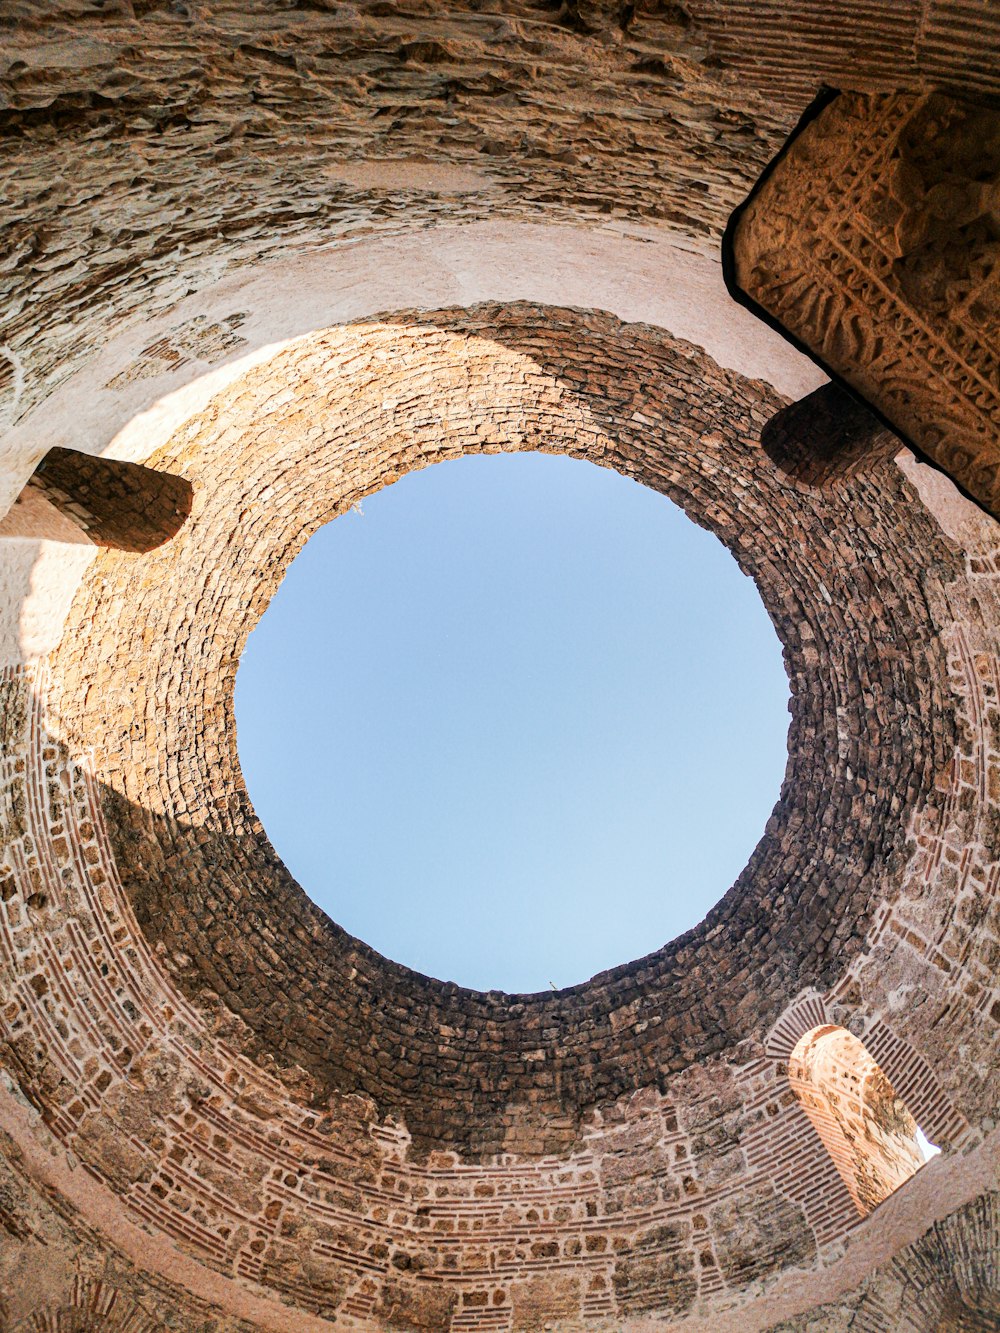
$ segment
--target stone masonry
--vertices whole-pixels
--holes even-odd
[[[727,295],[718,251],[725,226],[824,86],[864,118],[959,97],[986,124],[1000,94],[1000,15],[980,0],[905,0],[890,6],[786,0],[459,0],[446,7],[420,0],[11,0],[0,12],[0,1199],[0,1333],[591,1333],[983,1333],[1000,1327],[998,1061],[1000,996],[1000,524]],[[702,924],[660,949],[566,990],[533,995],[472,992],[419,975],[379,955],[315,908],[275,855],[243,787],[232,694],[240,652],[292,559],[318,528],[406,472],[465,454],[535,449],[564,453],[622,473],[679,503],[752,577],[781,641],[791,692],[786,781],[747,867]],[[917,1170],[916,1124],[942,1152]],[[905,270],[911,293],[922,291],[920,255]]]

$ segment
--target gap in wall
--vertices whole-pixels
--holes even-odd
[[[251,799],[276,849],[308,894],[339,924],[397,962],[471,988],[527,992],[570,985],[656,949],[701,920],[743,870],[778,796],[786,762],[788,688],[779,643],[755,587],[716,538],[695,525],[666,497],[588,461],[534,453],[467,457],[409,474],[315,534],[294,563],[244,650],[235,691],[240,760]]]

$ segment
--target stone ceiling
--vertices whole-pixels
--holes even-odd
[[[945,89],[988,104],[1000,94],[995,17],[975,0],[917,4],[647,3],[184,3],[12,2],[0,16],[1,498],[10,505],[50,447],[147,464],[191,483],[191,513],[176,535],[149,552],[0,537],[0,842],[0,1330],[213,1330],[690,1330],[955,1330],[997,1327],[997,1024],[1000,1019],[1000,526],[907,450],[880,449],[820,487],[776,470],[760,439],[767,421],[823,377],[726,295],[717,253],[725,224],[823,84],[879,95]],[[478,994],[409,972],[350,937],[312,905],[275,856],[245,794],[236,753],[231,691],[241,647],[295,553],[318,526],[405,472],[461,453],[535,448],[568,453],[637,477],[715,533],[757,584],[783,644],[792,691],[788,773],[749,867],[701,926],[653,954],[554,995]],[[790,1085],[787,1063],[801,1037],[836,1024],[860,1039],[942,1154],[864,1218]]]

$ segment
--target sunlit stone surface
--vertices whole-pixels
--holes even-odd
[[[3,766],[0,884],[0,1327],[13,1330],[482,1330],[644,1330],[921,1333],[997,1326],[997,1137],[1000,527],[927,463],[886,450],[823,485],[779,471],[760,442],[766,422],[822,384],[822,373],[727,296],[717,252],[723,229],[822,84],[874,97],[956,90],[979,106],[999,94],[997,11],[969,0],[874,6],[728,2],[468,6],[44,3],[14,1],[2,18],[3,313],[0,376],[4,507],[54,446],[151,466],[192,483],[192,511],[175,536],[146,553],[23,536],[0,538]],[[288,563],[316,527],[407,470],[464,453],[541,448],[595,461],[672,496],[752,573],[782,641],[793,695],[788,780],[747,869],[701,928],[582,986],[528,998],[460,991],[389,963],[315,910],[270,849],[238,772],[231,692],[241,648]],[[939,1153],[864,1218],[789,1077],[797,1044],[826,1026],[855,1036]]]

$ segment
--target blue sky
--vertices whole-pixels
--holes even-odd
[[[664,497],[606,469],[561,456],[521,454],[462,458],[410,474],[319,531],[296,559],[244,651],[235,688],[239,754],[252,801],[276,849],[308,894],[341,925],[390,957],[436,977],[484,990],[533,991],[569,985],[655,949],[701,920],[744,867],[777,797],[785,768],[788,688],[778,642],[755,588],[722,546]]]

